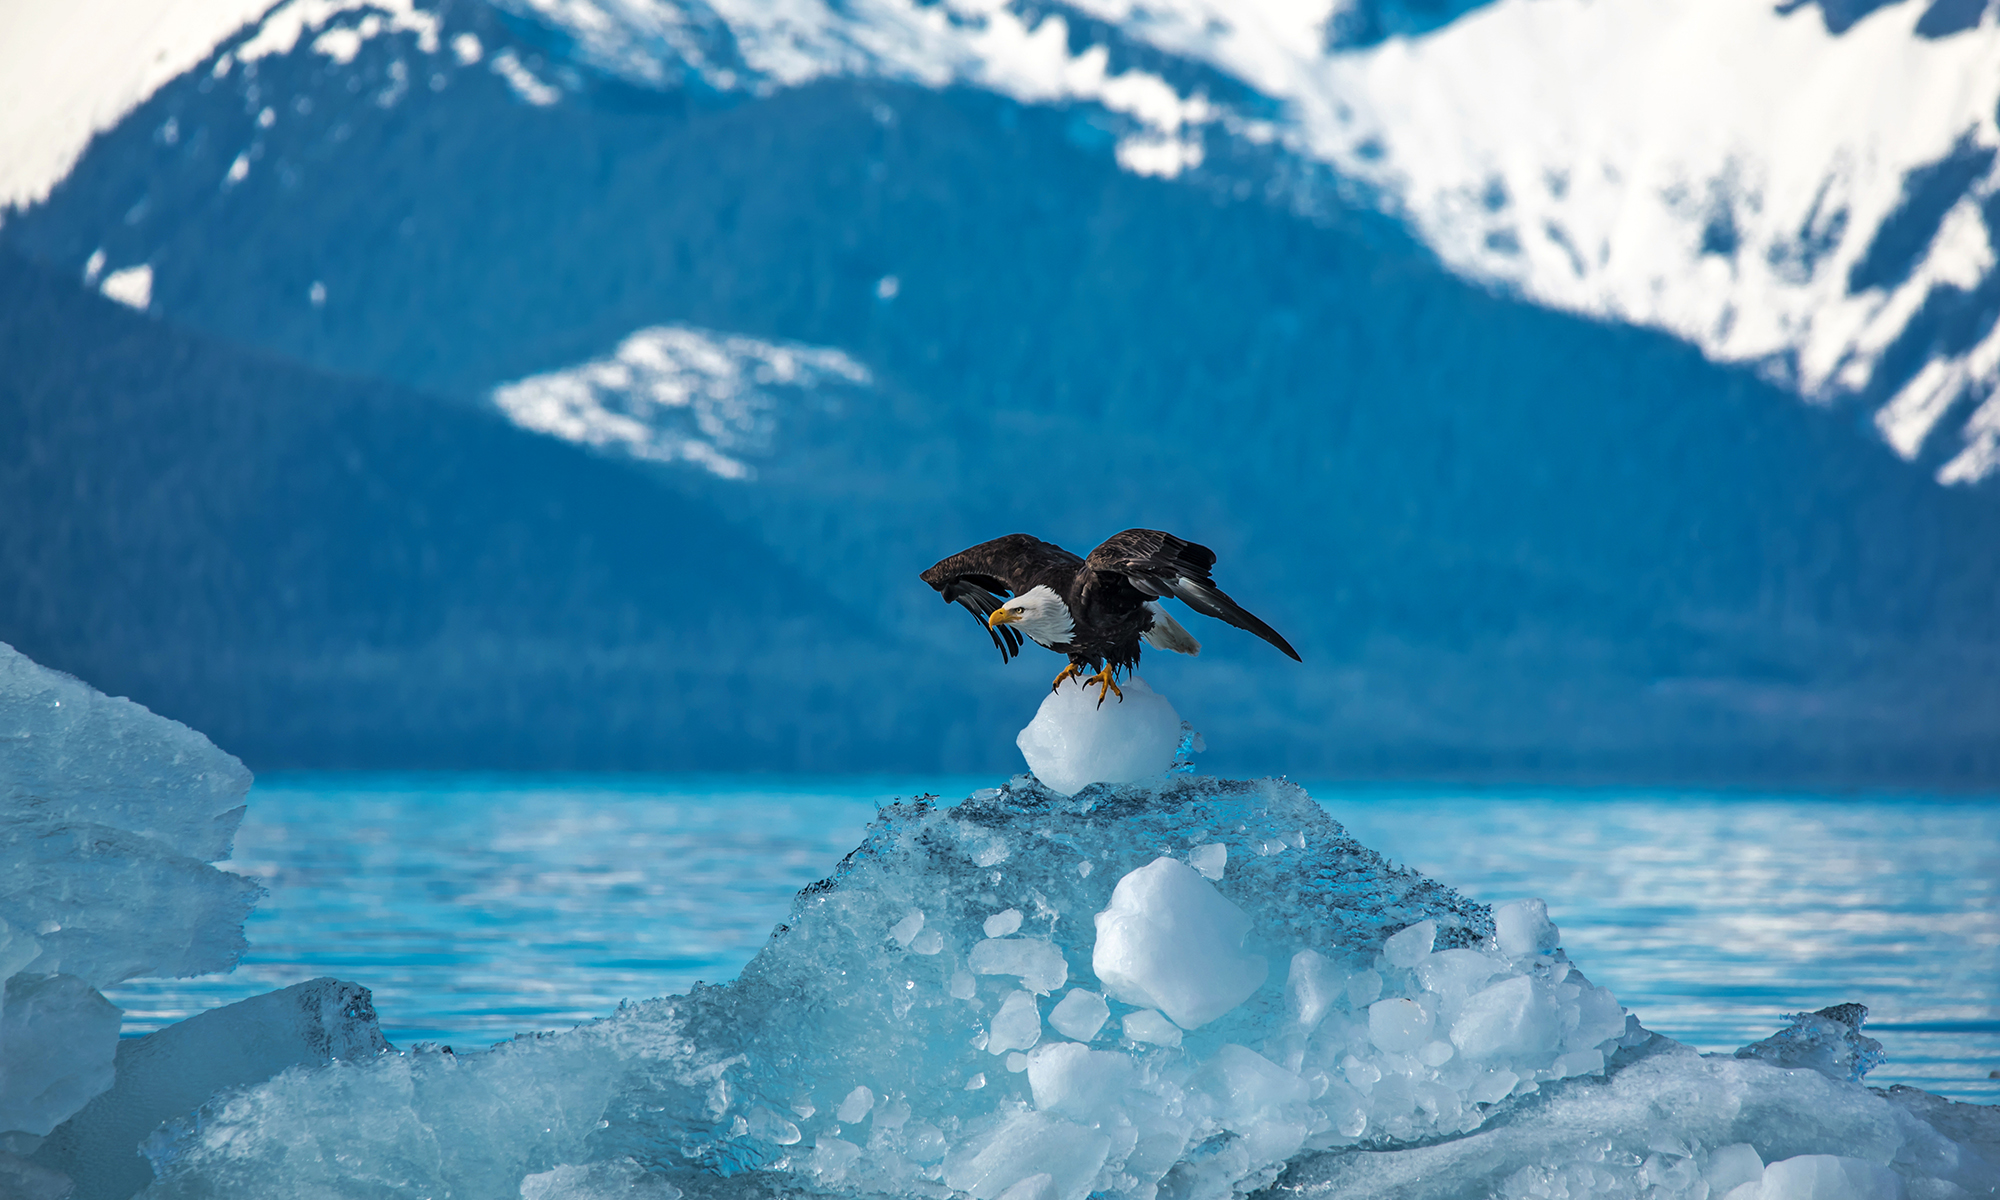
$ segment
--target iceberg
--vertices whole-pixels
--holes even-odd
[[[40,1138],[112,1084],[121,1014],[96,989],[140,975],[189,976],[231,969],[244,948],[242,924],[262,888],[209,864],[228,855],[251,779],[242,764],[187,727],[35,664],[9,646],[0,643],[0,981],[0,1133]]]
[[[1874,1092],[1859,1081],[1878,1058],[1858,1004],[1825,1009],[1732,1056],[1704,1056],[1651,1032],[1571,961],[1541,901],[1487,907],[1366,848],[1294,783],[1197,777],[1176,764],[1145,779],[1054,789],[1027,773],[949,804],[927,795],[889,805],[831,876],[800,891],[787,918],[736,981],[635,1004],[564,1033],[524,1035],[477,1054],[427,1044],[394,1053],[381,1038],[365,988],[324,979],[202,1015],[119,1048],[112,1088],[69,1083],[60,1104],[83,1107],[51,1135],[8,1134],[0,1176],[22,1193],[96,1200],[256,1197],[417,1195],[582,1200],[798,1194],[1020,1200],[1218,1200],[1275,1187],[1316,1198],[1385,1195],[1767,1200],[2000,1196],[2000,1122],[1992,1111],[1910,1091]],[[27,980],[75,1023],[92,1020],[88,982],[39,974]],[[122,842],[145,870],[167,853],[157,838],[130,832]],[[89,1066],[95,1051],[80,1041],[44,1058]],[[1065,764],[1088,776],[1104,766],[1082,752]]]
[[[1490,909],[1361,846],[1297,785],[1168,774],[1061,794],[1026,774],[948,805],[929,795],[890,805],[832,876],[801,891],[787,919],[735,982],[636,1004],[565,1033],[520,1037],[477,1055],[426,1048],[293,1071],[219,1097],[151,1140],[152,1199],[278,1195],[735,1196],[773,1193],[1027,1200],[1216,1200],[1273,1186],[1316,1196],[1685,1197],[1689,1199],[2000,1195],[1994,1113],[1929,1096],[1873,1092],[1851,1077],[1852,1056],[1704,1056],[1649,1031],[1567,957],[1544,905],[1530,900]]]

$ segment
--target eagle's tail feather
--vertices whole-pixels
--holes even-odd
[[[1198,655],[1201,648],[1199,642],[1156,601],[1149,601],[1144,605],[1153,616],[1153,624],[1142,636],[1148,643],[1156,648],[1192,656]]]

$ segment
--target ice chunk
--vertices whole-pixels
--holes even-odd
[[[1217,1114],[1225,1128],[1243,1131],[1269,1110],[1303,1103],[1307,1098],[1308,1088],[1300,1078],[1246,1047],[1225,1043],[1204,1065],[1194,1081],[1196,1087],[1215,1101]]]
[[[0,921],[11,927],[10,946],[25,946],[24,933],[35,930],[36,956],[17,969],[37,974],[68,974],[101,988],[137,976],[183,977],[231,969],[244,948],[242,925],[262,889],[255,883],[179,853],[149,837],[97,825],[58,822],[0,811]]]
[[[1018,1112],[1002,1119],[994,1129],[946,1157],[943,1179],[947,1186],[981,1200],[997,1200],[1010,1189],[1041,1174],[1050,1177],[1047,1186],[1059,1200],[1084,1200],[1111,1147],[1107,1135],[1041,1112]],[[1045,1194],[1038,1186],[1030,1192]]]
[[[1132,1041],[1169,1047],[1179,1047],[1183,1039],[1182,1030],[1157,1011],[1146,1009],[1129,1014],[1121,1021],[1121,1028],[1124,1036]]]
[[[1900,1179],[1886,1167],[1860,1159],[1830,1154],[1812,1154],[1797,1156],[1771,1163],[1764,1168],[1760,1182],[1728,1193],[1735,1200],[1902,1200],[1905,1190]]]
[[[341,1060],[366,1060],[391,1049],[379,1029],[369,990],[356,984],[323,977],[205,1012],[144,1037],[117,1042],[116,1083],[93,1099],[47,1138],[34,1157],[37,1164],[64,1172],[76,1181],[76,1200],[105,1200],[130,1196],[151,1181],[152,1173],[139,1152],[140,1143],[164,1121],[192,1112],[208,1099],[229,1089],[266,1081],[287,1067]]]
[[[1023,987],[1038,994],[1048,994],[1063,984],[1068,976],[1068,966],[1062,952],[1051,943],[1040,939],[1007,937],[986,939],[975,945],[968,957],[968,964],[977,975],[1011,975],[1020,979]]]
[[[1432,952],[1436,934],[1436,924],[1430,920],[1413,924],[1385,940],[1382,953],[1391,966],[1406,969],[1414,967]]]
[[[1022,914],[1018,908],[1010,908],[986,919],[982,927],[987,939],[1009,937],[1019,931],[1023,920]]]
[[[1763,1176],[1764,1163],[1754,1147],[1747,1143],[1736,1143],[1716,1149],[1710,1154],[1708,1163],[1702,1174],[1704,1181],[1708,1183],[1711,1195],[1721,1197],[1736,1187],[1759,1182]]]
[[[865,1118],[874,1106],[875,1098],[871,1090],[865,1086],[857,1086],[843,1100],[836,1112],[837,1119],[844,1124],[856,1124]]]
[[[1294,1160],[1286,1179],[1288,1194],[1325,1199],[1393,1195],[1410,1200],[1455,1200],[1464,1196],[1605,1198],[1642,1195],[1659,1200],[1790,1200],[1867,1197],[1990,1195],[2000,1184],[2000,1172],[1967,1144],[1954,1144],[1937,1129],[1904,1113],[1887,1097],[1810,1072],[1780,1070],[1756,1061],[1704,1056],[1657,1038],[1648,1052],[1600,1082],[1545,1085],[1538,1099],[1505,1124],[1422,1147],[1349,1151]],[[1762,1166],[1760,1155],[1797,1163],[1780,1172]],[[1836,1168],[1799,1159],[1845,1157]]]
[[[1065,1036],[1079,1042],[1088,1042],[1094,1039],[1108,1018],[1109,1008],[1101,994],[1082,989],[1071,989],[1052,1011],[1048,1019],[1050,1026]]]
[[[110,1063],[116,1048],[118,1014],[95,989],[140,975],[184,976],[230,969],[243,949],[242,924],[261,888],[207,864],[227,854],[250,781],[241,764],[193,731],[126,700],[108,698],[69,676],[41,668],[8,646],[0,645],[0,933],[0,1129],[45,1133],[111,1081]]]
[[[126,699],[108,697],[71,676],[39,666],[10,646],[0,642],[0,746],[5,746],[5,769],[0,771],[0,811],[20,819],[68,825],[82,824],[128,830],[149,837],[182,856],[206,862],[227,857],[252,778],[242,764],[195,731]]]
[[[734,983],[629,1006],[603,1021],[473,1054],[409,1053],[279,1075],[170,1128],[148,1151],[161,1175],[148,1200],[367,1193],[393,1164],[399,1188],[415,1195],[516,1196],[528,1176],[628,1158],[690,1194],[920,1195],[953,1181],[996,1197],[1012,1189],[1135,1199],[1151,1188],[1190,1198],[1256,1188],[1306,1145],[1386,1144],[1455,1134],[1484,1118],[1468,1091],[1500,1078],[1482,1066],[1389,1058],[1366,1042],[1366,1012],[1347,1006],[1345,980],[1374,961],[1390,932],[1434,921],[1436,952],[1480,948],[1492,937],[1481,907],[1358,846],[1297,787],[1165,775],[1155,782],[1060,796],[1024,778],[948,809],[917,803],[889,807],[829,880],[800,894],[783,926]],[[1106,999],[1107,979],[1092,976],[1100,915],[1167,871],[1181,880],[1163,893],[1168,912],[1187,901],[1223,928],[1224,963],[1255,956],[1288,965],[1307,949],[1326,962],[1334,998],[1313,1031],[1302,1032],[1275,980],[1190,1034],[1150,1007],[1131,1012]],[[1231,861],[1225,880],[1212,883],[1174,858],[1198,830],[1287,848]],[[1026,985],[1036,974],[975,973],[972,955],[1061,961],[1071,978],[1042,1002]],[[1382,998],[1443,1003],[1396,969]],[[1338,1066],[1359,1045],[1378,1081],[1362,1092]],[[839,1120],[857,1085],[876,1100],[860,1123]],[[1024,915],[1015,932],[988,939],[984,923],[1013,908]],[[1513,1065],[1520,1077],[1552,1080],[1552,1056]],[[904,950],[889,932],[917,910],[925,920]],[[1042,1026],[1067,1004],[1090,1023]],[[943,940],[934,957],[912,952],[931,933]]]
[[[1470,998],[1451,1027],[1450,1039],[1460,1052],[1473,1059],[1515,1058],[1544,1056],[1555,1049],[1558,1033],[1556,1005],[1547,988],[1528,976],[1518,976],[1498,982]]]
[[[1560,946],[1560,932],[1548,917],[1544,901],[1537,899],[1523,899],[1496,906],[1493,910],[1497,944],[1501,951],[1511,957],[1521,957],[1551,951]]]
[[[678,1200],[683,1192],[660,1175],[650,1174],[634,1160],[628,1157],[610,1161],[577,1165],[567,1164],[523,1178],[519,1192],[520,1200]]]
[[[1122,783],[1148,779],[1167,772],[1181,739],[1181,719],[1170,703],[1134,674],[1123,685],[1123,699],[1114,696],[1100,706],[1097,691],[1076,686],[1058,688],[1043,701],[1035,717],[1016,740],[1035,778],[1052,791],[1067,797],[1094,783]]]
[[[1032,1047],[1039,1040],[1041,1028],[1040,1018],[1034,995],[1018,990],[1008,993],[1003,1000],[990,1026],[987,1052],[997,1055],[1012,1050],[1025,1050]]]
[[[1346,981],[1325,957],[1312,950],[1302,950],[1293,956],[1287,979],[1287,1004],[1295,1022],[1305,1032],[1311,1032],[1346,990]]]
[[[1188,863],[1205,878],[1213,881],[1221,879],[1225,871],[1228,854],[1227,847],[1224,843],[1214,842],[1195,847],[1188,853]]]
[[[1024,779],[945,811],[921,803],[890,807],[832,879],[801,893],[784,925],[733,984],[634,1005],[563,1035],[524,1038],[479,1055],[399,1054],[281,1075],[173,1124],[147,1151],[161,1174],[147,1200],[267,1200],[272,1196],[374,1194],[390,1174],[409,1195],[515,1196],[530,1175],[628,1159],[692,1195],[930,1196],[945,1186],[977,1197],[1225,1200],[1274,1182],[1303,1198],[1610,1197],[1699,1200],[1741,1143],[1765,1161],[1838,1154],[1889,1168],[1921,1197],[1992,1194],[1992,1169],[1971,1144],[1950,1141],[1911,1105],[1811,1071],[1783,1070],[1755,1059],[1705,1058],[1625,1024],[1615,1001],[1557,951],[1508,957],[1477,906],[1356,846],[1295,787],[1177,777],[1063,798]],[[1224,949],[1287,963],[1284,989],[1268,985],[1191,1032],[1150,1008],[1119,1012],[1124,1040],[1064,1041],[1041,1027],[1042,1002],[1011,977],[973,974],[969,954],[981,944],[1043,940],[984,936],[987,919],[1017,908],[1078,976],[1076,993],[1111,987],[1088,976],[1101,940],[1095,919],[1165,872],[1238,916]],[[1214,831],[1287,851],[1241,857],[1218,884],[1164,855]],[[930,958],[899,949],[886,933],[916,908],[946,948]],[[1423,955],[1383,953],[1392,933],[1432,922]],[[838,1119],[859,1083],[876,1098],[861,1124]],[[978,856],[1002,844],[1010,853],[980,866]]]
[[[1368,1030],[1370,1040],[1379,1048],[1396,1053],[1403,1053],[1415,1050],[1429,1040],[1434,1018],[1418,1002],[1404,998],[1393,998],[1377,1002],[1368,1008]]]
[[[1736,1050],[1737,1058],[1754,1058],[1784,1067],[1813,1069],[1838,1080],[1857,1081],[1886,1058],[1880,1043],[1860,1033],[1868,1011],[1865,1005],[1850,1003],[1824,1008],[1811,1013],[1787,1014],[1792,1024],[1771,1037]]]
[[[1041,1172],[1027,1177],[1014,1184],[1001,1194],[1000,1200],[1057,1200],[1058,1195],[1053,1176],[1046,1172]]]
[[[1093,1123],[1123,1099],[1125,1092],[1136,1083],[1137,1069],[1131,1058],[1122,1053],[1092,1050],[1074,1041],[1043,1046],[1030,1056],[1027,1071],[1036,1107],[1086,1123]]]
[[[4,1008],[0,1008],[0,1130],[44,1135],[112,1083],[121,1012],[86,982],[68,975],[35,975],[22,973],[5,981]]]
[[[1112,996],[1133,1005],[1158,1008],[1184,1029],[1195,1029],[1221,1016],[1257,992],[1268,974],[1265,958],[1245,952],[1241,945],[1252,924],[1249,916],[1185,864],[1163,856],[1120,879],[1113,892],[1110,906],[1097,914],[1093,969]]]

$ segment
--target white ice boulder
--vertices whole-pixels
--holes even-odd
[[[1097,934],[1092,969],[1114,998],[1138,1006],[1158,1009],[1184,1029],[1194,1029],[1222,1015],[1253,995],[1266,980],[1268,965],[1263,957],[1244,952],[1241,945],[1252,924],[1249,916],[1191,868],[1178,860],[1162,857],[1122,877],[1114,889],[1109,907],[1094,916]]]
[[[1123,698],[1113,694],[1100,705],[1097,689],[1067,684],[1048,695],[1033,719],[1016,740],[1034,776],[1047,788],[1067,797],[1094,783],[1127,783],[1163,774],[1172,764],[1181,739],[1181,718],[1171,704],[1135,674],[1122,684]]]
[[[1496,932],[1496,942],[1500,950],[1510,957],[1520,957],[1552,951],[1560,945],[1560,931],[1548,916],[1545,902],[1540,899],[1523,899],[1495,906],[1492,911]]]

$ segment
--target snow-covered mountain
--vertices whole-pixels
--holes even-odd
[[[1914,460],[1938,434],[1941,483],[1974,482],[2000,468],[2000,284],[1993,244],[2000,239],[2000,27],[1983,0],[1891,4],[1861,15],[1733,0],[1497,0],[1427,34],[1343,47],[1338,32],[1357,23],[1343,0],[1083,0],[1073,6],[943,3],[677,5],[654,0],[510,0],[575,38],[581,58],[645,86],[694,75],[718,89],[768,89],[827,74],[870,73],[928,83],[963,82],[1029,101],[1090,100],[1129,120],[1117,157],[1131,171],[1172,176],[1204,164],[1211,138],[1275,144],[1374,189],[1454,270],[1556,308],[1670,330],[1719,361],[1751,364],[1818,403],[1859,398],[1894,451]]]
[[[2000,25],[1982,0],[1821,7],[1722,0],[1505,0],[1472,9],[1361,7],[1341,0],[1042,4],[689,0],[503,0],[502,9],[551,33],[552,69],[505,50],[486,61],[528,104],[558,104],[582,65],[650,91],[695,88],[760,95],[837,75],[988,89],[1025,102],[1090,102],[1112,117],[1118,163],[1135,172],[1171,176],[1216,165],[1216,146],[1279,146],[1405,218],[1451,269],[1555,308],[1668,330],[1722,362],[1750,364],[1816,403],[1862,402],[1897,455],[1926,459],[1942,483],[1972,483],[2000,468],[2000,283],[1993,246],[2000,228]],[[424,61],[478,61],[476,36],[442,45],[435,14],[406,0],[285,0],[232,53],[243,65],[306,43],[333,64],[352,63],[366,38],[404,34]],[[46,96],[70,71],[34,75],[34,105],[16,106],[0,197],[36,200],[69,164],[85,122],[161,83],[157,63],[112,62],[97,96]],[[160,26],[160,64],[188,67],[203,33],[219,40],[258,0],[203,0]],[[79,25],[46,16],[17,37],[5,77],[28,96],[27,48]]]
[[[152,317],[175,356],[277,358],[316,396],[337,380],[460,413],[476,409],[597,450],[600,467],[704,506],[782,571],[703,581],[663,523],[661,575],[618,583],[630,559],[530,611],[427,625],[421,653],[357,616],[302,639],[323,662],[351,641],[409,712],[462,712],[419,658],[507,670],[509,628],[567,624],[590,662],[645,588],[704,587],[716,611],[785,611],[782,576],[861,615],[814,680],[902,657],[951,703],[872,688],[873,729],[1001,759],[1009,748],[970,713],[1041,686],[1020,664],[1002,674],[912,573],[959,545],[1021,527],[1082,546],[1124,525],[1166,525],[1216,545],[1229,587],[1293,638],[1309,663],[1268,662],[1221,630],[1199,663],[1159,665],[1162,687],[1184,670],[1217,754],[1313,769],[1921,779],[1998,777],[1993,485],[1978,484],[1990,298],[1991,21],[1908,6],[1859,11],[1674,8],[1675,18],[1618,0],[1354,8],[582,3],[505,9],[464,1],[287,0],[112,118],[36,124],[37,154],[0,158],[9,250]],[[52,665],[81,670],[93,644],[45,597],[0,613],[1,636]],[[482,736],[506,741],[507,761],[590,765],[588,754],[519,735],[535,713],[496,706],[452,735],[475,762]],[[1873,101],[1813,91],[1798,72],[1753,104],[1747,60],[1833,62],[1878,84]],[[88,364],[103,322],[81,315],[50,354],[37,388],[103,390]],[[1884,443],[1921,379],[1950,375],[1930,436]],[[43,460],[23,459],[20,493],[54,532],[85,518],[50,499]],[[535,694],[584,725],[595,699],[581,670]],[[465,505],[401,463],[410,514]],[[488,552],[413,524],[394,536],[472,562]],[[246,574],[241,610],[290,612]],[[200,373],[176,372],[180,401],[202,412]],[[1676,91],[1683,60],[1727,78]],[[229,454],[257,455],[253,424],[235,423]],[[103,517],[130,538],[145,506]],[[783,761],[870,766],[832,751]],[[828,732],[819,747],[889,744]]]

